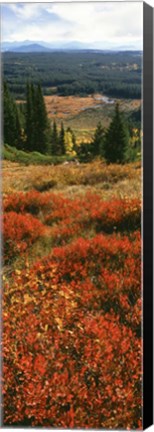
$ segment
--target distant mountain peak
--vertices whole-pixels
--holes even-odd
[[[51,50],[50,48],[44,47],[44,46],[37,43],[31,43],[28,45],[23,45],[16,47],[12,48],[11,51],[16,52],[26,52],[24,53],[33,52],[50,52]]]

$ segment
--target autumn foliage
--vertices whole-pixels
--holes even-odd
[[[17,425],[71,428],[111,428],[133,429],[142,427],[141,401],[142,387],[141,350],[141,241],[140,229],[141,208],[139,199],[131,199],[104,201],[100,195],[89,193],[71,199],[59,193],[42,193],[33,191],[25,193],[17,193],[6,196],[4,202],[4,249],[5,263],[10,264],[21,252],[25,264],[21,269],[14,268],[10,277],[4,274],[3,313],[3,381],[4,425]],[[34,263],[30,262],[31,246],[50,236],[51,240],[50,249],[47,255]]]
[[[4,262],[8,262],[11,259],[18,254],[25,251],[31,244],[35,242],[35,240],[43,235],[45,228],[41,222],[37,219],[30,215],[24,214],[19,214],[13,211],[4,214],[3,225],[4,234],[3,232],[4,250]]]

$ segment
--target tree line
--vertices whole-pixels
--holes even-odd
[[[77,146],[74,134],[70,127],[65,130],[62,122],[59,131],[56,122],[50,123],[48,118],[42,90],[40,84],[36,85],[32,83],[27,83],[26,92],[26,103],[16,104],[5,81],[4,85],[3,102],[4,136],[4,143],[8,144],[22,150],[30,152],[38,152],[44,154],[49,154],[55,156],[75,156],[81,161],[89,161],[98,156],[103,157],[109,163],[124,163],[128,157],[128,153],[130,142],[130,135],[127,123],[126,123],[117,103],[114,114],[108,129],[104,129],[101,123],[98,124],[93,137],[90,143],[81,143]]]
[[[61,122],[60,130],[58,130],[55,120],[52,124],[49,121],[42,91],[40,84],[36,85],[32,83],[27,83],[26,90],[26,95],[25,102],[17,104],[9,91],[7,83],[5,81],[3,92],[3,108],[4,130],[4,142],[19,149],[21,149],[30,152],[35,151],[44,154],[48,154],[60,156],[67,154],[67,155],[75,153],[76,142],[74,133],[70,128],[64,129],[63,123]]]

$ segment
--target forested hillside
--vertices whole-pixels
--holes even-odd
[[[36,85],[40,80],[44,94],[51,94],[56,93],[60,95],[82,95],[100,92],[112,97],[131,98],[141,98],[141,68],[142,54],[138,51],[117,52],[87,51],[78,51],[74,52],[33,53],[14,53],[9,52],[3,53],[3,66],[4,76],[10,86],[10,89],[17,98],[24,98],[26,82],[28,78]]]

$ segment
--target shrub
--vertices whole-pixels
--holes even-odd
[[[27,249],[27,247],[36,241],[36,239],[43,235],[45,228],[42,223],[32,216],[26,214],[22,215],[12,211],[5,214],[3,220],[3,234],[4,256],[4,262],[8,262],[11,259],[15,258],[19,254]]]
[[[26,193],[20,192],[19,192],[5,196],[7,197],[4,200],[4,211],[7,212],[14,211],[18,213],[31,213],[34,215],[38,215],[41,210],[43,210],[48,209],[49,205],[49,194],[44,194],[42,195],[41,193],[34,190],[30,190],[32,191]]]
[[[130,239],[126,237],[120,238],[99,235],[91,240],[80,239],[64,247],[55,248],[50,256],[36,263],[33,268],[26,267],[23,271],[16,271],[11,282],[6,281],[4,300],[3,372],[4,378],[4,425],[21,425],[72,428],[106,428],[118,429],[123,427],[133,429],[141,427],[141,345],[139,336],[141,309],[141,299],[139,275],[140,271],[140,233],[134,233]]]

